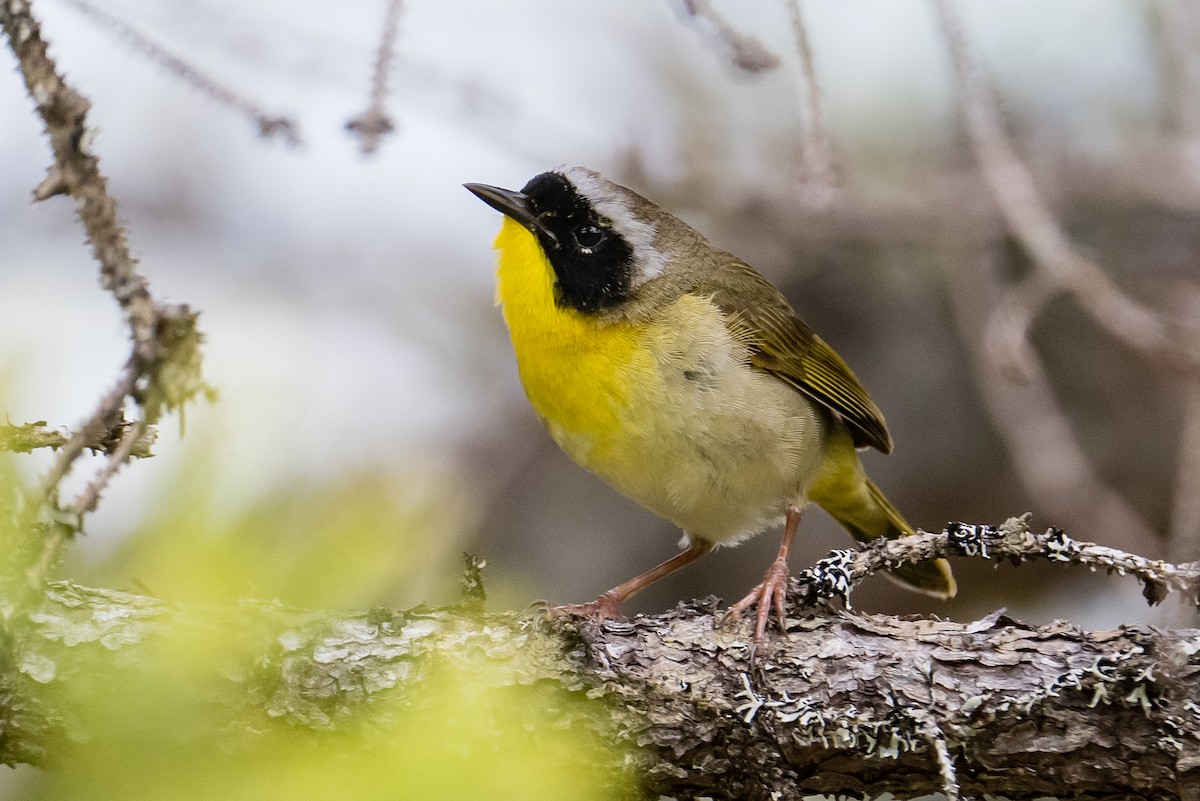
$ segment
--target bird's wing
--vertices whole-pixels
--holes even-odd
[[[748,265],[729,256],[730,261],[722,264],[710,286],[697,287],[696,291],[709,294],[726,315],[726,322],[732,334],[751,345],[751,366],[769,373],[823,404],[840,416],[850,429],[856,447],[869,446],[890,454],[893,443],[881,411],[841,357],[797,317],[785,298],[768,282]]]

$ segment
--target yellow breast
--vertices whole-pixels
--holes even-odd
[[[648,356],[638,348],[645,326],[625,323],[602,325],[573,310],[554,303],[554,274],[534,235],[507,217],[495,243],[499,254],[497,302],[502,305],[526,393],[536,412],[545,420],[555,438],[575,459],[588,463],[601,454],[622,429],[618,411],[626,407],[631,392],[630,377]],[[652,372],[652,365],[644,364],[645,372]]]
[[[621,492],[700,538],[715,542],[735,540],[776,522],[810,482],[820,460],[823,423],[811,403],[785,383],[750,368],[747,346],[729,334],[721,311],[707,298],[687,293],[644,323],[608,323],[555,304],[553,272],[534,236],[508,219],[499,236],[498,302],[502,304],[527,396],[558,444],[578,463],[601,476]]]

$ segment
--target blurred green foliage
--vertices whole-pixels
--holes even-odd
[[[336,799],[608,799],[630,795],[631,779],[610,769],[623,759],[587,726],[562,728],[563,719],[588,719],[587,700],[551,686],[512,687],[507,668],[479,656],[437,655],[394,690],[345,699],[347,707],[323,731],[265,712],[265,703],[278,679],[279,624],[256,621],[253,604],[238,604],[240,598],[277,599],[336,617],[338,609],[362,609],[439,565],[441,585],[454,586],[458,554],[441,553],[458,541],[444,529],[462,524],[449,504],[445,478],[365,471],[322,484],[294,483],[232,510],[217,490],[218,463],[201,455],[158,496],[155,509],[99,571],[176,604],[179,625],[134,646],[92,647],[84,658],[65,649],[54,670],[37,679],[70,730],[87,736],[48,744],[49,766],[5,793],[12,801],[80,801]],[[36,535],[4,526],[12,517],[6,514],[0,524],[5,554],[18,554]],[[0,461],[0,480],[13,491],[12,459]]]
[[[290,605],[318,609],[355,609],[375,605],[413,604],[432,599],[447,600],[447,591],[455,585],[462,532],[468,523],[447,488],[455,486],[455,479],[432,468],[401,471],[392,466],[352,471],[323,483],[311,478],[293,478],[246,502],[223,497],[220,460],[212,452],[192,448],[187,468],[164,483],[154,509],[88,579],[113,586],[133,586],[157,597],[174,600],[230,600],[242,597],[277,599]]]
[[[18,489],[20,485],[17,479],[15,459],[11,454],[0,452],[0,592],[4,597],[0,601],[5,601],[15,590],[15,582],[20,581],[24,569],[35,557],[35,542],[33,538],[18,528],[18,515],[21,504]],[[0,607],[7,607],[8,603],[0,603]]]
[[[225,704],[214,704],[213,652],[223,661],[230,657],[229,642],[192,642],[182,649],[165,648],[150,674],[115,671],[113,675],[94,677],[76,706],[94,735],[86,742],[67,745],[59,766],[44,774],[25,797],[35,799],[136,801],[168,798],[178,801],[262,801],[302,799],[514,799],[598,799],[628,796],[627,779],[601,772],[602,757],[612,757],[611,748],[586,731],[556,729],[530,715],[541,693],[536,689],[514,691],[487,687],[487,676],[444,667],[416,688],[419,704],[383,701],[382,708],[363,706],[360,719],[342,723],[336,731],[317,731],[276,721],[249,732],[224,717]]]

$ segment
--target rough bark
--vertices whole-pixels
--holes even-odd
[[[715,602],[698,602],[659,616],[604,622],[570,620],[548,623],[512,614],[467,614],[451,609],[353,615],[334,619],[260,603],[212,610],[182,607],[139,596],[57,583],[10,645],[0,678],[0,760],[52,765],[59,745],[86,737],[62,690],[97,669],[141,671],[153,643],[174,631],[213,628],[261,645],[255,671],[221,670],[221,682],[235,687],[241,704],[228,717],[250,731],[263,716],[315,729],[337,729],[379,696],[414,688],[432,660],[488,659],[513,686],[550,682],[566,691],[611,700],[608,719],[571,719],[563,724],[600,726],[606,735],[634,748],[648,796],[789,799],[816,792],[913,796],[943,789],[954,776],[963,796],[991,793],[1018,799],[1041,797],[1200,799],[1200,631],[1130,627],[1089,633],[1064,622],[1034,628],[996,613],[972,624],[880,617],[826,609],[791,618],[786,636],[774,634],[750,664],[749,624],[720,625]],[[547,715],[577,715],[565,706],[535,712]]]

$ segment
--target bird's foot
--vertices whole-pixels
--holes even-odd
[[[570,604],[552,607],[546,611],[549,617],[574,616],[581,616],[601,620],[621,618],[620,601],[616,595],[610,592],[605,592],[594,601],[580,604]]]
[[[755,646],[761,645],[764,640],[771,609],[775,608],[781,632],[786,630],[785,604],[789,571],[787,562],[781,558],[777,558],[765,573],[763,581],[754,587],[746,597],[729,608],[722,620],[727,621],[738,619],[749,607],[757,605],[754,641]]]

